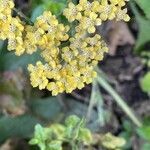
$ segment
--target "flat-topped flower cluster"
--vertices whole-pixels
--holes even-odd
[[[92,1],[84,0],[80,0],[78,5],[72,2],[68,3],[68,7],[64,9],[63,15],[68,19],[68,25],[65,25],[59,22],[55,15],[53,15],[50,11],[46,11],[40,16],[36,20],[32,26],[28,24],[17,16],[13,16],[14,3],[13,0],[0,0],[0,40],[8,40],[8,50],[15,51],[15,54],[19,56],[26,52],[26,53],[31,54],[39,49],[40,49],[41,55],[45,62],[38,61],[35,66],[29,63],[28,69],[30,73],[30,77],[31,83],[33,87],[39,87],[39,89],[47,89],[52,92],[52,95],[56,95],[59,93],[65,92],[70,93],[77,88],[81,89],[87,84],[91,83],[94,77],[96,77],[96,73],[94,69],[98,62],[103,59],[104,53],[108,51],[106,43],[104,42],[99,34],[94,34],[96,31],[96,26],[101,25],[104,21],[116,19],[118,21],[120,20],[129,21],[129,17],[127,14],[127,9],[123,7],[125,6],[127,0],[96,0]],[[75,25],[74,30],[74,35],[69,35],[70,26]]]

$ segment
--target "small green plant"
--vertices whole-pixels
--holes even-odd
[[[60,124],[55,124],[49,127],[47,127],[45,128],[38,124],[35,127],[34,137],[31,139],[29,143],[32,145],[38,145],[41,150],[62,150],[62,144],[65,143],[69,145],[73,150],[77,150],[82,146],[91,142],[92,140],[92,135],[89,129],[85,128],[85,120],[83,119],[78,118],[78,117],[73,115],[73,116],[68,117],[65,121],[65,125],[64,126]]]
[[[149,13],[150,9],[150,4],[148,0],[135,0],[130,3],[131,5],[132,10],[135,15],[135,17],[137,21],[139,29],[138,37],[135,46],[135,52],[137,52],[140,56],[143,63],[147,68],[149,71],[150,65],[150,54],[149,47],[144,46],[149,44],[148,43],[150,42],[150,35],[149,37],[150,31],[150,17]],[[144,76],[141,80],[141,87],[143,91],[148,93],[149,95],[150,89],[150,73],[148,72],[146,72]],[[142,10],[143,12],[140,11],[138,10]],[[139,8],[141,9],[138,9]]]
[[[147,72],[144,76],[141,81],[141,86],[143,91],[148,93],[149,95],[150,93],[150,72]]]
[[[40,149],[41,150],[61,150],[65,149],[74,150],[82,150],[84,146],[88,146],[90,148],[95,145],[99,146],[105,149],[106,150],[117,150],[122,148],[126,143],[125,139],[121,137],[117,137],[111,134],[112,133],[100,134],[92,134],[89,129],[85,128],[85,119],[81,119],[74,115],[73,116],[69,116],[65,121],[65,125],[59,124],[54,124],[49,127],[43,127],[39,124],[36,125],[35,128],[34,136],[33,137],[29,142],[30,145],[37,145]]]
[[[141,150],[150,150],[150,126],[146,124],[145,123],[142,127],[137,129],[137,133],[138,135],[142,140],[143,141],[141,146]]]
[[[122,137],[127,141],[129,141],[124,145],[124,149],[127,150],[132,149],[134,144],[134,141],[131,139],[136,139],[137,142],[141,144],[139,144],[140,148],[138,149],[143,150],[150,150],[150,124],[149,117],[147,118],[143,118],[143,125],[140,127],[136,127],[131,124],[131,122],[127,121],[128,120],[123,121],[123,130],[120,135]]]
[[[148,94],[150,97],[150,70],[149,72],[148,70],[142,78],[140,83],[142,90]],[[142,53],[142,61],[144,64],[148,69],[149,71],[150,67],[150,52],[146,51],[145,51],[143,52]]]

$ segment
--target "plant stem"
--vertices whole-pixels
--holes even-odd
[[[100,89],[99,90],[99,101],[97,103],[98,119],[98,120],[100,124],[101,127],[105,125],[104,113],[104,109],[103,108],[104,102]]]
[[[92,84],[92,90],[91,94],[90,101],[88,109],[86,119],[87,117],[87,121],[89,121],[91,118],[92,111],[94,107],[97,107],[98,115],[98,121],[101,127],[102,126],[105,124],[104,116],[103,103],[103,98],[100,91],[99,86],[99,82],[98,84],[97,80],[94,80]]]
[[[78,150],[78,146],[76,145],[74,141],[71,142],[72,150]]]
[[[28,22],[30,25],[34,25],[34,23],[23,13],[17,9],[15,8],[12,9],[20,16],[20,17],[25,19],[27,23]]]
[[[92,89],[91,94],[90,101],[88,109],[87,116],[86,115],[87,120],[90,120],[91,116],[91,111],[92,113],[93,108],[96,104],[97,103],[95,97],[96,85],[96,81],[94,80],[92,84]]]
[[[142,124],[135,115],[131,109],[125,102],[118,94],[109,84],[105,79],[99,76],[98,75],[97,80],[100,86],[104,88],[114,99],[117,103],[122,109],[129,117],[134,123],[136,125],[139,127],[143,126],[142,125]]]

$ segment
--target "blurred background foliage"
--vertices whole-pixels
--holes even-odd
[[[63,94],[53,98],[50,93],[45,90],[40,91],[31,87],[27,70],[27,65],[30,63],[35,64],[36,61],[41,59],[38,51],[32,55],[15,56],[13,52],[8,52],[6,46],[8,41],[0,42],[0,145],[1,143],[0,150],[33,150],[38,148],[28,144],[29,140],[33,137],[34,127],[38,124],[40,124],[39,130],[46,130],[43,128],[57,123],[63,127],[64,119],[71,115],[76,115],[81,118],[86,118],[86,125],[91,131],[92,136],[94,139],[94,143],[92,143],[90,148],[85,146],[85,149],[117,149],[121,147],[126,150],[150,150],[150,5],[149,0],[130,0],[128,7],[131,18],[131,21],[127,24],[123,22],[116,23],[114,22],[107,22],[101,27],[96,30],[100,32],[107,41],[110,51],[102,63],[100,63],[97,69],[98,77],[91,85],[86,86],[83,90],[79,91],[77,90],[70,94]],[[49,10],[58,17],[60,21],[67,23],[65,18],[62,16],[62,12],[69,0],[16,0],[17,8],[22,11],[34,22],[36,18],[45,10]],[[119,146],[122,142],[122,138],[127,142]],[[99,139],[103,139],[103,142],[99,143]],[[114,145],[118,142],[117,146]]]

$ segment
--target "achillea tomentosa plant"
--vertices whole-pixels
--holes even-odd
[[[38,61],[35,66],[29,64],[28,68],[30,75],[31,83],[33,87],[39,87],[40,90],[45,89],[45,88],[52,92],[52,95],[56,95],[65,91],[65,92],[70,93],[77,88],[82,89],[84,85],[92,82],[93,78],[97,75],[94,69],[98,62],[103,59],[104,53],[108,51],[106,43],[102,40],[101,36],[97,34],[95,36],[96,26],[101,25],[104,21],[116,19],[118,21],[120,20],[129,21],[129,17],[127,14],[127,9],[123,7],[125,6],[127,0],[95,0],[91,1],[85,0],[80,0],[78,4],[74,4],[73,2],[68,2],[68,7],[64,10],[63,15],[68,19],[69,25],[76,24],[75,30],[75,34],[71,37],[69,34],[70,27],[63,24],[59,22],[55,15],[53,15],[50,11],[46,11],[40,16],[36,20],[33,25],[28,24],[24,21],[20,19],[18,15],[14,17],[12,14],[15,6],[13,0],[0,0],[0,40],[8,40],[8,50],[15,51],[15,54],[19,56],[26,52],[26,53],[31,54],[38,49],[42,50],[41,51],[41,55],[45,62]]]
[[[89,129],[85,127],[85,119],[81,119],[76,116],[72,115],[74,116],[69,116],[65,121],[65,125],[59,124],[54,124],[49,127],[43,127],[40,125],[39,124],[35,126],[34,136],[33,137],[30,141],[29,144],[32,145],[37,145],[40,149],[41,150],[63,150],[63,144],[65,144],[69,146],[71,150],[76,150],[80,149],[81,146],[86,145],[90,145],[92,141],[92,135]]]
[[[96,145],[102,148],[102,149],[117,150],[121,150],[121,148],[127,143],[124,139],[120,137],[116,137],[110,133],[104,134],[92,134],[90,130],[84,126],[86,121],[85,119],[81,119],[74,115],[66,118],[65,123],[64,125],[60,124],[52,124],[51,126],[47,127],[43,127],[39,124],[38,123],[35,127],[34,135],[32,138],[29,142],[30,145],[34,145],[38,146],[41,150],[61,150],[65,149],[76,150],[89,149],[93,149],[93,146]]]

